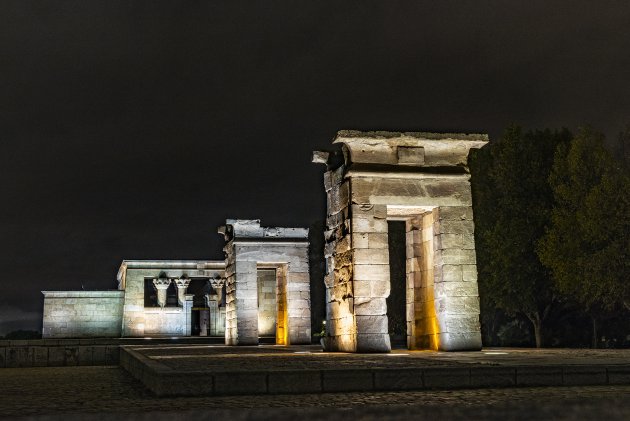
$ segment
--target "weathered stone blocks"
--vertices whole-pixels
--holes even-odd
[[[98,337],[120,337],[124,298],[124,291],[43,291],[44,297],[43,338]]]
[[[259,336],[276,336],[276,344],[292,344],[311,343],[310,322],[310,285],[308,259],[308,230],[299,228],[261,228],[259,220],[227,220],[226,227],[218,230],[225,235],[227,243],[225,247],[227,268],[235,268],[227,280],[226,344],[232,345],[257,344]],[[264,281],[260,275],[264,271],[276,273]]]
[[[323,178],[328,200],[325,255],[327,262],[327,310],[329,350],[379,352],[389,350],[389,336],[386,329],[387,309],[385,298],[390,294],[390,278],[387,221],[389,217],[406,220],[406,321],[409,347],[438,349],[474,349],[480,346],[478,319],[479,312],[471,192],[466,165],[469,149],[482,147],[488,139],[483,135],[369,132],[340,132],[334,143],[342,143],[345,161],[341,166],[327,161],[328,169]],[[321,163],[324,155],[318,154],[315,161]]]

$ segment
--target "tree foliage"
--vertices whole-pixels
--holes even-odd
[[[558,149],[549,179],[555,202],[551,215],[551,225],[539,243],[538,254],[543,264],[551,270],[555,287],[562,293],[572,297],[594,318],[603,312],[616,310],[623,306],[630,310],[630,178],[620,162],[614,159],[604,146],[604,136],[588,128],[581,129],[570,145],[564,145]]]
[[[479,283],[482,308],[494,307],[511,314],[523,314],[530,320],[534,328],[537,346],[541,346],[543,322],[550,310],[554,295],[548,271],[541,263],[536,253],[535,248],[548,223],[553,205],[553,195],[547,179],[553,163],[554,152],[559,145],[567,143],[572,135],[567,131],[532,131],[524,133],[520,127],[514,126],[507,129],[501,139],[475,155],[472,160],[473,186],[476,214],[476,238],[478,250]]]

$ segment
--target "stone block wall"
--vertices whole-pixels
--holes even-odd
[[[185,276],[191,278],[211,278],[224,277],[224,262],[220,261],[124,261],[118,274],[119,288],[125,290],[122,323],[122,336],[127,337],[162,336],[189,336],[191,329],[191,318],[192,296],[179,307],[145,307],[145,280],[157,278],[163,273],[169,278],[179,278]]]
[[[218,301],[214,300],[208,302],[209,307],[209,311],[205,312],[208,318],[207,322],[208,328],[206,334],[208,336],[225,336],[226,316],[226,306],[219,306]]]
[[[184,308],[180,307],[167,307],[161,308],[158,307],[145,309],[143,316],[144,323],[143,324],[143,336],[187,336],[187,325],[189,331],[190,321],[190,312],[186,312]]]
[[[287,296],[288,298],[287,285],[287,265],[278,266],[275,271],[277,284],[276,291],[277,312],[276,339],[276,344],[281,345],[287,345],[290,343],[289,338],[288,313]]]
[[[224,250],[226,257],[225,262],[226,266],[225,270],[226,284],[225,282],[226,294],[226,317],[225,340],[226,345],[238,345],[237,308],[236,285],[236,258],[232,243],[227,243],[223,250]],[[246,284],[248,280],[246,276],[243,273],[244,289],[250,285]],[[257,332],[256,334],[256,344],[257,342]]]
[[[387,305],[386,300],[390,293],[390,274],[388,240],[387,206],[363,203],[358,205],[353,203],[351,209],[352,222],[351,227],[353,273],[354,304],[357,335],[357,350],[364,352],[388,352],[391,348],[388,326]]]
[[[259,302],[258,269],[276,269],[275,292],[276,298],[276,342],[290,344],[308,344],[311,340],[310,311],[310,294],[307,229],[261,227],[259,220],[228,220],[226,226],[221,228],[220,232],[224,233],[227,242],[224,248],[226,255],[226,345],[257,345],[259,336]],[[269,312],[263,302],[263,312]],[[281,313],[285,307],[287,313]],[[280,327],[284,332],[279,334]]]
[[[352,279],[354,270],[353,261],[351,230],[350,183],[344,179],[345,166],[324,172],[324,185],[327,197],[327,211],[324,255],[326,263],[326,272],[324,280],[326,289],[326,331],[329,350],[351,352],[356,351],[356,321],[354,311],[354,292]]]
[[[124,291],[43,291],[44,297],[43,325],[42,338],[75,338],[98,337],[119,337],[121,333]]]
[[[481,341],[479,317],[480,312],[474,237],[474,227],[472,206],[456,206],[454,207],[440,207],[435,213],[433,228],[435,235],[434,239],[435,301],[435,309],[439,325],[439,349],[444,351],[457,350],[479,350],[482,345]]]
[[[424,214],[411,217],[406,221],[407,289],[406,297],[407,301],[407,341],[409,349],[428,349],[437,350],[439,346],[439,325],[435,310],[434,277],[434,237],[433,224],[437,211],[433,210]]]

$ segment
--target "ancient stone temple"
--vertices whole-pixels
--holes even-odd
[[[165,336],[223,336],[225,331],[225,312],[223,282],[225,261],[195,260],[124,260],[117,273],[118,289],[107,291],[44,291],[43,338],[82,337],[142,337]]]
[[[311,342],[311,316],[308,253],[308,229],[261,227],[258,220],[228,220],[226,226],[221,229],[226,239],[226,260],[124,260],[118,272],[118,289],[106,291],[44,291],[43,338],[217,336],[225,338],[225,343],[231,345],[246,345],[257,344],[260,337],[270,338],[279,344],[302,344]]]
[[[473,216],[467,159],[471,148],[479,148],[487,143],[487,135],[419,133],[339,131],[333,143],[341,145],[341,153],[314,152],[313,162],[327,164],[324,181],[327,198],[327,215],[325,237],[327,320],[326,348],[333,351],[360,352],[387,352],[391,349],[389,320],[395,310],[401,312],[405,323],[408,349],[480,350],[481,344]],[[388,229],[395,223],[404,224],[405,251],[402,256],[390,256],[391,240]],[[399,283],[404,294],[401,308],[388,308],[387,302],[391,291]],[[403,259],[404,274],[396,279],[392,279],[390,264],[397,259]]]
[[[225,236],[226,244],[224,250],[226,254],[226,345],[248,345],[257,344],[260,336],[275,336],[277,344],[285,345],[294,344],[309,344],[311,340],[311,317],[308,251],[308,228],[290,228],[260,227],[260,220],[227,220],[226,225],[218,230]]]
[[[118,273],[118,288],[124,292],[121,336],[132,337],[157,336],[208,336],[212,331],[218,336],[224,333],[225,308],[217,305],[223,295],[222,283],[216,281],[224,278],[224,261],[139,261],[129,260],[122,263]]]

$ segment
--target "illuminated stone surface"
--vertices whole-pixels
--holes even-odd
[[[167,300],[167,291],[171,283],[171,279],[162,279],[158,278],[153,280],[153,285],[157,293],[157,302],[160,308],[164,308],[166,304]],[[179,303],[183,302],[183,296]]]
[[[260,220],[229,220],[218,231],[225,236],[226,242],[224,249],[226,256],[226,345],[248,345],[257,344],[259,336],[275,335],[277,344],[308,344],[311,340],[309,267],[308,260],[308,229],[298,228],[290,228],[260,227]],[[275,280],[269,282],[268,277],[258,277],[261,270],[275,271]]]
[[[178,299],[178,303],[179,305],[183,305],[185,300],[186,289],[187,289],[190,283],[190,279],[175,279],[174,282],[177,288]]]
[[[124,296],[124,291],[43,291],[44,297],[43,324],[42,334],[43,338],[88,337],[119,337],[121,333],[121,322],[123,310]]]
[[[221,278],[224,273],[224,261],[123,261],[118,274],[119,291],[43,291],[44,299],[43,336],[49,338],[102,337],[191,336],[191,314],[194,295],[186,294],[185,287],[190,283],[190,279],[181,279],[185,275],[196,279]],[[216,326],[216,323],[224,323],[224,318],[220,318],[221,308],[218,316],[210,321],[211,332],[219,332],[223,336],[224,326]],[[170,304],[166,295],[169,288],[175,288],[177,292]],[[151,303],[147,298],[148,291],[155,295],[155,302]]]
[[[147,279],[161,278],[172,279],[209,279],[224,276],[224,261],[133,261],[123,261],[118,274],[119,289],[124,291],[124,308],[122,320],[122,336],[132,337],[155,336],[190,336],[191,326],[192,296],[183,292],[183,301],[178,291],[173,303],[162,308],[148,305],[145,295],[145,283]],[[182,304],[177,303],[181,300]]]
[[[467,350],[481,348],[472,205],[467,159],[470,148],[481,148],[487,141],[486,135],[340,131],[334,142],[342,145],[343,163],[338,153],[314,152],[313,162],[328,164],[323,179],[327,197],[327,215],[325,235],[327,318],[326,348],[333,351],[368,352],[389,352],[391,347],[388,329],[386,299],[390,293],[390,278],[388,236],[388,219],[406,222],[406,310],[408,347],[413,349]]]

